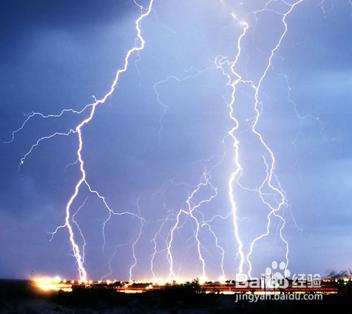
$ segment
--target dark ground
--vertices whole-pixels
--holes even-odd
[[[343,313],[352,314],[352,295],[344,293],[333,296],[324,296],[324,301],[264,301],[256,303],[242,302],[236,304],[234,296],[210,294],[203,294],[197,284],[191,283],[187,285],[172,287],[162,291],[154,291],[135,295],[119,293],[112,290],[102,289],[76,289],[71,293],[41,293],[32,288],[31,283],[27,281],[20,281],[0,280],[0,313],[27,313],[31,314],[40,313],[80,313],[84,314],[97,313],[154,313],[158,314],[165,313],[232,313],[269,313],[273,314],[308,313],[312,314],[321,313]]]

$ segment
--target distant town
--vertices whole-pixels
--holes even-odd
[[[327,278],[314,282],[308,280],[297,282],[287,279],[287,285],[274,287],[265,285],[265,282],[258,283],[251,281],[244,283],[237,282],[233,280],[227,280],[223,282],[217,281],[208,281],[201,283],[196,279],[193,281],[184,281],[186,282],[161,280],[156,282],[150,281],[137,281],[127,282],[115,280],[85,281],[87,282],[72,280],[65,280],[58,277],[46,277],[36,278],[32,280],[32,284],[35,289],[48,292],[53,291],[71,292],[75,290],[84,289],[102,289],[114,291],[121,293],[131,294],[142,293],[153,291],[163,290],[174,287],[191,286],[197,286],[200,293],[209,294],[225,294],[229,295],[242,294],[273,295],[282,294],[311,294],[330,295],[342,293],[348,289],[350,292],[352,284],[352,277],[346,276],[337,278]]]

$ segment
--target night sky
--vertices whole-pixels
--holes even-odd
[[[178,210],[187,208],[186,199],[201,181],[205,169],[218,192],[217,197],[199,209],[203,218],[208,220],[217,215],[225,216],[212,220],[212,227],[225,251],[224,264],[226,277],[234,277],[238,264],[237,244],[234,238],[227,184],[233,168],[233,147],[227,132],[233,127],[227,104],[231,93],[224,76],[213,61],[220,55],[233,59],[242,29],[230,13],[249,23],[248,35],[244,38],[238,68],[244,78],[257,82],[267,63],[271,51],[283,31],[282,16],[277,13],[288,9],[282,1],[273,1],[269,10],[254,17],[253,11],[263,9],[266,1],[194,0],[155,0],[151,15],[145,18],[141,26],[146,45],[144,50],[131,58],[128,72],[123,75],[115,92],[97,111],[93,121],[83,129],[85,166],[89,183],[101,193],[116,211],[129,211],[144,218],[139,220],[132,216],[114,216],[106,226],[106,244],[103,249],[103,224],[108,214],[101,201],[83,187],[72,211],[84,205],[74,216],[86,240],[86,267],[90,278],[97,279],[105,276],[128,280],[133,258],[131,246],[135,243],[136,264],[133,270],[133,278],[152,278],[150,266],[155,236],[157,248],[154,270],[161,277],[167,277],[169,268],[165,248]],[[289,244],[289,267],[292,273],[319,273],[323,275],[332,270],[342,270],[352,266],[351,229],[352,109],[350,101],[352,97],[352,4],[347,0],[304,0],[287,18],[288,32],[275,56],[260,93],[261,117],[257,127],[275,154],[276,166],[273,182],[280,184],[287,198],[287,205],[280,212],[287,222],[283,233]],[[5,142],[11,139],[11,132],[21,126],[28,113],[58,114],[64,107],[79,110],[107,92],[117,69],[121,67],[126,53],[136,42],[135,21],[141,12],[132,0],[72,0],[50,1],[0,0],[0,140]],[[66,230],[60,230],[50,242],[51,232],[65,221],[65,208],[80,174],[76,160],[77,136],[57,137],[41,143],[19,168],[20,160],[38,138],[73,128],[86,116],[67,113],[60,118],[44,119],[35,116],[15,138],[14,143],[0,143],[0,237],[1,241],[0,278],[27,278],[32,274],[59,275],[70,278],[77,278],[77,269]],[[238,90],[235,112],[240,124],[237,134],[241,144],[239,157],[244,171],[239,183],[248,188],[233,187],[238,206],[239,230],[247,253],[251,240],[265,231],[268,209],[260,200],[256,191],[265,174],[262,148],[249,129],[254,118],[252,90],[244,87]],[[177,275],[188,278],[198,277],[202,269],[196,252],[195,223],[183,216],[174,240],[173,253]],[[284,246],[279,236],[280,223],[274,219],[268,236],[256,244],[252,259],[254,273],[258,274],[274,260],[284,260]],[[208,277],[214,279],[221,275],[221,253],[211,234],[203,227],[200,236]],[[196,196],[196,203],[212,194],[211,188],[205,187]],[[83,240],[76,227],[77,242],[82,248]],[[278,198],[266,191],[273,202]],[[147,7],[148,0],[139,2]]]

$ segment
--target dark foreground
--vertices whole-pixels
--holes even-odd
[[[24,281],[15,281],[1,280],[0,285],[0,313],[28,313],[32,314],[39,313],[80,313],[84,314],[97,313],[157,313],[264,313],[279,314],[288,313],[345,313],[352,314],[352,297],[348,292],[337,295],[325,296],[322,301],[260,301],[256,303],[244,302],[235,302],[235,297],[231,295],[207,294],[202,293],[201,288],[196,284],[191,283],[187,285],[170,287],[161,291],[152,291],[141,294],[126,294],[104,289],[76,289],[72,292],[66,293],[62,292],[48,293],[39,292],[33,288],[30,282]]]

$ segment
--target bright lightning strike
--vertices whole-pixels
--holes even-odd
[[[210,179],[206,171],[203,174],[202,180],[189,195],[186,201],[187,209],[180,209],[176,217],[176,221],[172,227],[170,233],[170,237],[167,246],[167,255],[169,263],[169,279],[173,280],[177,277],[175,273],[175,263],[173,254],[172,249],[176,231],[180,228],[180,220],[182,215],[189,217],[193,220],[196,229],[195,230],[194,235],[196,242],[197,251],[197,255],[201,264],[201,268],[202,270],[200,278],[203,281],[205,281],[207,277],[206,272],[206,262],[203,255],[201,242],[199,233],[201,228],[201,222],[197,216],[197,212],[204,204],[209,203],[217,196],[217,189],[211,184]],[[194,199],[199,192],[203,187],[210,187],[213,192],[208,198],[200,200],[199,202],[194,203]]]
[[[254,97],[255,101],[254,108],[256,114],[254,122],[252,125],[252,131],[258,138],[270,157],[270,164],[268,168],[264,157],[265,166],[267,167],[265,182],[272,191],[276,192],[279,197],[279,201],[276,206],[264,201],[263,195],[261,193],[261,198],[264,204],[268,206],[270,210],[267,221],[267,228],[269,228],[271,221],[271,216],[274,215],[282,221],[282,225],[280,229],[280,237],[286,247],[286,252],[285,256],[286,260],[286,268],[289,262],[288,255],[289,254],[287,242],[283,235],[282,231],[286,223],[283,217],[279,213],[286,203],[287,203],[284,191],[281,190],[280,184],[274,185],[273,178],[276,165],[276,159],[273,151],[265,140],[263,135],[259,132],[257,128],[261,113],[259,108],[260,104],[260,94],[262,85],[267,76],[268,73],[272,66],[273,59],[276,53],[279,49],[288,31],[287,17],[294,11],[296,6],[303,2],[303,0],[299,0],[291,4],[286,3],[288,9],[282,16],[281,21],[284,27],[284,29],[275,47],[271,50],[269,58],[265,69],[254,88],[255,90]],[[252,240],[251,247],[254,247],[257,241],[266,235],[266,233]],[[248,274],[251,276],[252,265],[250,261],[250,253],[247,257],[249,267]]]
[[[249,27],[248,23],[242,23],[242,32],[237,41],[237,51],[233,61],[229,61],[224,57],[217,57],[215,61],[216,66],[220,69],[227,79],[227,86],[229,86],[231,90],[231,96],[229,104],[228,102],[229,113],[229,117],[233,123],[234,126],[228,132],[228,134],[232,140],[234,169],[230,176],[228,183],[228,195],[232,211],[232,218],[234,229],[234,237],[238,247],[238,252],[240,259],[238,268],[238,272],[242,273],[245,260],[245,256],[243,250],[243,244],[240,235],[238,220],[238,210],[234,193],[234,185],[236,181],[241,174],[242,168],[239,157],[240,142],[236,135],[236,132],[239,127],[239,122],[235,115],[236,89],[237,86],[242,80],[241,76],[237,73],[235,69],[241,54],[241,44],[243,39],[246,35]],[[228,73],[225,67],[230,67],[230,73]],[[237,17],[233,14],[233,18],[237,21]]]
[[[67,132],[58,132],[39,138],[36,142],[20,160],[20,167],[24,164],[27,158],[32,154],[33,150],[39,146],[42,142],[58,136],[65,136],[76,135],[78,140],[78,147],[76,153],[80,171],[80,177],[66,206],[65,213],[65,224],[59,227],[55,230],[54,235],[60,229],[64,227],[68,230],[71,246],[78,268],[79,277],[81,281],[87,281],[88,277],[87,271],[84,264],[84,256],[79,246],[76,241],[73,227],[71,223],[72,218],[71,215],[73,205],[80,193],[83,186],[88,187],[89,191],[97,196],[104,204],[108,212],[108,218],[104,223],[103,232],[105,245],[105,227],[112,215],[119,215],[128,214],[136,217],[136,215],[127,211],[122,213],[113,211],[107,203],[105,198],[98,192],[92,189],[87,180],[87,171],[86,173],[84,158],[82,154],[84,144],[83,135],[83,128],[87,125],[94,119],[97,108],[105,103],[109,97],[113,94],[118,86],[121,75],[128,71],[131,57],[144,49],[145,45],[145,40],[142,35],[141,24],[145,18],[151,14],[154,2],[154,0],[150,0],[146,9],[138,3],[134,1],[139,8],[141,13],[135,22],[136,38],[136,45],[127,51],[124,59],[123,66],[117,70],[115,77],[107,93],[100,99],[94,98],[94,102],[85,106],[82,110],[78,111],[71,109],[64,109],[59,114],[49,115],[45,115],[41,113],[33,113],[28,116],[19,128],[12,132],[11,139],[7,142],[13,142],[17,133],[23,130],[30,120],[37,117],[45,119],[54,118],[60,118],[66,113],[82,114],[87,112],[87,117],[82,120],[74,129],[71,129]],[[77,222],[73,223],[77,226]]]
[[[232,140],[233,148],[233,159],[234,169],[229,178],[228,185],[228,197],[231,205],[232,211],[234,231],[234,237],[237,243],[239,260],[238,272],[243,274],[245,262],[248,264],[248,275],[251,276],[252,266],[250,258],[253,252],[254,247],[258,241],[269,235],[272,215],[276,217],[281,221],[280,233],[280,237],[286,248],[286,265],[288,265],[288,244],[283,234],[283,229],[286,223],[280,212],[286,204],[286,199],[285,194],[280,185],[273,182],[274,173],[276,165],[276,160],[274,152],[264,138],[263,134],[257,128],[261,115],[261,111],[260,107],[261,103],[260,96],[262,84],[266,78],[268,73],[272,66],[273,59],[280,47],[287,33],[288,29],[287,18],[292,13],[296,6],[303,2],[303,0],[299,0],[291,4],[284,2],[288,9],[282,14],[269,8],[273,1],[270,0],[265,4],[264,9],[253,12],[256,19],[258,14],[268,11],[271,11],[281,16],[281,21],[284,28],[275,46],[270,52],[268,61],[258,81],[252,80],[244,80],[236,68],[242,55],[242,42],[248,33],[250,26],[247,22],[239,21],[236,15],[232,13],[234,20],[242,27],[242,31],[237,40],[235,57],[230,61],[228,57],[218,56],[214,62],[227,79],[227,85],[231,91],[231,96],[228,104],[229,112],[229,118],[233,123],[233,127],[229,130],[228,134]],[[258,192],[262,203],[269,208],[269,212],[267,216],[267,231],[257,237],[250,243],[250,247],[247,254],[244,253],[244,245],[241,239],[238,220],[238,209],[235,198],[234,189],[235,183],[241,187],[240,180],[243,170],[240,160],[240,142],[236,134],[239,129],[240,123],[236,116],[235,109],[236,103],[236,94],[239,84],[246,84],[250,86],[253,91],[255,116],[251,127],[251,131],[257,138],[269,156],[269,163],[263,155],[263,159],[266,170],[266,175],[260,187],[254,190]],[[265,194],[262,189],[266,185],[279,199],[278,204],[274,205],[265,199]]]

